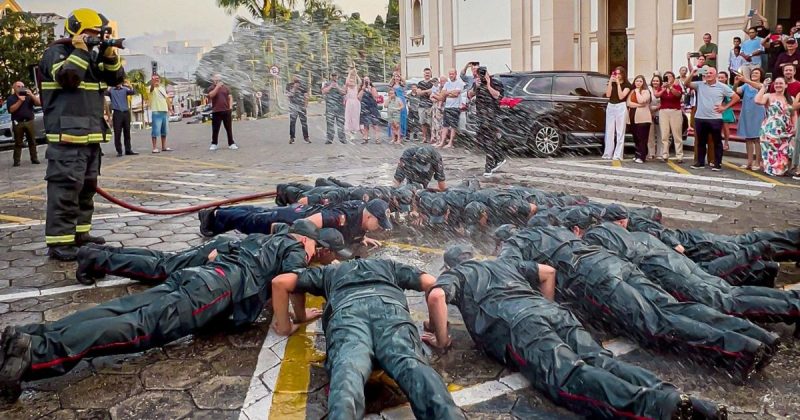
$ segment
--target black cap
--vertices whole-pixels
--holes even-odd
[[[317,239],[317,243],[321,246],[329,249],[333,251],[341,258],[346,259],[350,259],[353,255],[352,251],[347,248],[343,235],[337,229],[331,228],[322,228],[319,233],[319,239]]]
[[[468,244],[457,244],[449,247],[444,254],[444,261],[446,266],[452,268],[457,266],[466,261],[472,260],[474,258],[475,254],[474,248]]]
[[[576,226],[582,229],[586,229],[596,223],[596,218],[591,215],[588,211],[578,208],[573,208],[560,215],[561,222],[564,227],[571,229]]]
[[[411,204],[413,200],[414,193],[412,189],[405,186],[398,188],[393,189],[393,195],[397,202],[398,210],[402,212],[411,212]]]
[[[515,225],[511,224],[504,224],[497,228],[493,233],[493,235],[496,241],[505,241],[509,239],[517,233],[518,229]]]
[[[426,173],[430,171],[434,162],[436,161],[438,156],[438,152],[431,146],[419,146],[416,151],[414,158],[414,162],[410,162],[416,170],[423,173]]]
[[[488,208],[485,204],[478,202],[471,202],[464,208],[464,213],[465,223],[468,225],[478,225],[483,214],[488,213]]]
[[[299,219],[294,222],[290,228],[289,232],[307,237],[316,241],[320,247],[327,248],[337,252],[343,251],[346,246],[343,236],[338,230],[331,228],[320,229],[312,222],[306,219]]]
[[[784,42],[789,43],[797,43],[797,41],[794,37],[790,37]]]
[[[308,205],[314,205],[321,204],[322,202],[322,196],[319,194],[307,194],[306,197]]]
[[[385,230],[391,230],[392,226],[391,222],[389,218],[389,205],[384,200],[378,199],[373,199],[367,203],[366,210],[372,215],[377,218],[381,227]]]
[[[503,210],[509,215],[527,221],[531,215],[530,203],[524,199],[520,198],[513,198],[515,199],[510,199],[504,202],[502,206]]]
[[[602,215],[602,220],[614,222],[628,218],[628,212],[627,208],[621,205],[617,204],[608,205]]]
[[[349,199],[354,200],[364,200],[364,197],[367,193],[365,188],[363,187],[356,187],[352,189],[351,189],[349,193]]]
[[[432,194],[426,194],[420,198],[420,206],[428,218],[428,222],[432,224],[441,224],[445,222],[445,216],[447,208],[447,202],[440,196]]]

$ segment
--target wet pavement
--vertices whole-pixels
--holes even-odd
[[[208,331],[144,353],[87,359],[63,377],[26,383],[19,403],[0,410],[0,418],[98,418],[209,418],[320,418],[326,413],[327,377],[323,368],[325,342],[318,323],[307,326],[304,332],[286,339],[269,331],[270,314],[267,310],[253,327],[238,331]],[[313,144],[288,144],[287,119],[236,122],[233,129],[241,150],[208,152],[210,125],[173,123],[170,128],[171,153],[150,154],[148,132],[134,132],[134,147],[142,155],[117,158],[112,145],[106,145],[100,186],[124,200],[154,208],[175,208],[272,189],[279,182],[308,181],[330,175],[361,184],[389,184],[402,147],[385,144],[324,144],[324,123],[315,106],[309,119]],[[721,173],[656,162],[638,166],[628,160],[617,166],[599,160],[593,152],[553,159],[514,158],[496,177],[480,181],[487,185],[531,185],[547,190],[585,194],[593,199],[662,207],[670,227],[707,229],[719,233],[740,233],[755,229],[782,229],[798,226],[800,184],[790,179],[772,179],[728,166]],[[133,281],[110,277],[90,288],[76,283],[73,264],[48,261],[43,239],[44,201],[44,165],[12,168],[10,152],[0,153],[0,172],[6,181],[0,188],[0,326],[56,320],[81,309],[147,288]],[[800,410],[800,347],[785,324],[767,326],[785,335],[781,351],[766,370],[755,375],[746,386],[734,386],[727,375],[689,362],[680,355],[644,350],[597,330],[595,335],[629,362],[648,368],[687,391],[730,405],[731,419],[796,418]],[[518,376],[476,350],[456,310],[450,308],[455,348],[445,355],[430,353],[431,364],[439,371],[470,419],[523,419],[577,418],[571,413],[555,406]],[[113,245],[174,251],[201,243],[196,215],[154,216],[126,211],[98,198],[92,233],[103,236]],[[437,274],[441,268],[441,249],[457,238],[397,229],[375,256],[399,259]],[[368,411],[373,418],[410,418],[402,394],[384,373],[375,371],[367,387]],[[443,152],[449,183],[482,174],[482,157],[459,148]],[[407,293],[413,317],[420,327],[427,314],[421,293]],[[800,269],[783,264],[780,283],[787,286],[800,282]],[[322,305],[318,299],[309,299],[309,305]]]

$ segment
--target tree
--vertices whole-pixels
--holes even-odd
[[[291,13],[291,9],[296,6],[297,0],[216,0],[217,6],[221,7],[229,14],[235,14],[241,6],[248,11],[253,19],[265,21],[270,20],[289,20]]]
[[[27,13],[13,12],[8,10],[0,20],[0,92],[8,93],[15,81],[20,80],[29,86],[33,86],[33,79],[29,67],[38,64],[47,46],[54,38],[46,26],[40,24]]]
[[[374,28],[379,29],[383,29],[385,26],[383,17],[381,15],[377,15],[375,19],[373,25]]]
[[[386,19],[385,20],[385,28],[394,34],[399,35],[399,0],[389,0]]]

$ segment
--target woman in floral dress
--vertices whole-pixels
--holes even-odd
[[[785,78],[779,77],[773,82],[774,93],[766,93],[768,83],[764,83],[756,97],[755,102],[767,106],[766,115],[761,127],[760,140],[765,173],[772,176],[784,176],[790,167],[790,160],[792,155],[795,119],[793,109],[794,100],[787,92]]]

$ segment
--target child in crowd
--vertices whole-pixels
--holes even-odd
[[[388,117],[391,127],[391,144],[395,144],[399,145],[402,144],[402,135],[400,128],[401,112],[405,106],[397,97],[393,89],[390,89],[388,93],[388,98],[386,102],[386,106]]]

